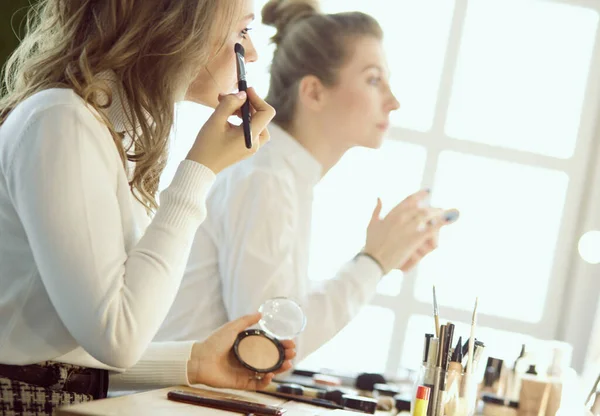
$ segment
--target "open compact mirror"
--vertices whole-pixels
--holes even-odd
[[[239,334],[233,346],[234,354],[243,366],[257,373],[267,373],[278,370],[285,360],[285,351],[279,340],[292,339],[303,331],[306,324],[306,318],[301,308],[295,301],[282,297],[267,300],[259,309],[262,315],[258,325],[261,329],[249,329]]]

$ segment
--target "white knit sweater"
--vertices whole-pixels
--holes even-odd
[[[22,365],[51,360],[117,371],[111,377],[110,389],[132,389],[143,387],[187,383],[187,364],[193,343],[150,343],[170,308],[180,284],[194,234],[206,215],[205,197],[214,181],[214,173],[204,166],[188,160],[182,162],[171,184],[161,195],[161,206],[152,220],[131,193],[127,175],[108,129],[78,95],[68,89],[51,89],[36,94],[20,104],[0,128],[0,363]],[[107,113],[117,131],[127,132],[126,117],[117,93]]]

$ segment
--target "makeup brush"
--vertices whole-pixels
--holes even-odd
[[[245,63],[245,50],[241,44],[236,43],[234,47],[236,58],[236,65],[238,81],[238,90],[241,91],[247,92],[247,87]],[[252,140],[250,122],[250,103],[247,97],[241,109],[243,130],[246,148],[250,149],[252,146]]]
[[[304,396],[310,398],[322,399],[330,401],[339,405],[341,405],[343,401],[343,396],[348,393],[347,391],[337,390],[322,390],[299,385],[294,383],[282,383],[284,384],[271,383],[263,390],[272,393],[277,393],[300,396]]]
[[[476,320],[476,316],[478,305],[478,297],[476,297],[475,304],[472,316],[472,320],[470,334],[468,353],[467,370],[467,375],[471,375],[472,371],[474,351],[475,335]]]
[[[439,314],[439,310],[437,302],[436,291],[435,285],[433,285],[433,298],[434,318],[435,323],[436,337],[438,338],[440,337],[440,333]]]
[[[468,351],[467,372],[469,375],[472,371],[474,353],[475,337],[475,332],[476,322],[478,303],[478,297],[476,297],[475,304],[472,316],[472,321],[471,325],[470,336],[468,344]]]

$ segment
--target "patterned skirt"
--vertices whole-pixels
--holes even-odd
[[[54,415],[59,407],[85,402],[106,397],[106,393],[108,386],[108,374],[106,370],[93,369],[67,364],[48,361],[38,364],[22,366],[0,365],[0,415],[7,416],[41,416]]]

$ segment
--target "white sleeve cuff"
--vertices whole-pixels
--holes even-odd
[[[112,391],[124,391],[151,389],[180,385],[189,385],[189,381],[187,375],[188,361],[190,360],[192,348],[196,341],[186,341],[184,342],[169,342],[151,343],[138,363],[122,373],[114,373],[110,375],[109,388]]]
[[[383,273],[380,265],[368,256],[362,255],[357,255],[350,264],[352,268],[354,276],[358,276],[357,282],[361,285],[363,289],[368,291],[377,286],[377,285],[383,276]]]
[[[207,167],[199,163],[189,160],[183,160],[180,164],[174,177],[171,183],[160,195],[160,207],[157,211],[156,218],[165,225],[178,229],[191,230],[195,233],[196,229],[206,216],[206,198],[216,178],[215,174]]]

